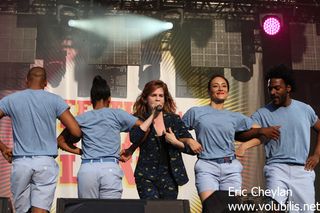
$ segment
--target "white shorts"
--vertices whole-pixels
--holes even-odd
[[[314,186],[315,176],[315,171],[307,171],[304,169],[304,165],[294,165],[278,163],[273,163],[268,165],[265,165],[264,170],[266,181],[266,188],[273,192],[271,197],[277,201],[278,203],[283,204],[287,201],[296,207],[302,208],[296,211],[289,209],[289,212],[314,212],[306,208],[315,204],[315,190]]]
[[[221,190],[228,191],[230,187],[233,190],[241,190],[242,179],[241,174],[243,167],[241,163],[237,159],[233,159],[231,163],[219,163],[208,160],[199,159],[196,163],[195,166],[196,186],[199,194],[206,191],[214,191]]]
[[[78,172],[78,198],[89,198],[112,199],[121,199],[123,189],[122,184],[123,172],[120,167],[118,163],[114,162],[96,162],[92,163],[82,163]]]
[[[27,156],[14,158],[12,165],[11,178],[11,189],[13,196],[13,201],[16,213],[24,213],[28,211],[32,206],[50,211],[53,200],[56,187],[59,170],[58,165],[53,157],[45,156]]]

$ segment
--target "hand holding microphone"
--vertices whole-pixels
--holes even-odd
[[[157,112],[161,112],[163,109],[162,105],[157,105],[155,108],[155,109]]]
[[[160,113],[161,111],[162,113],[163,107],[162,105],[158,105],[154,107],[153,110],[154,117],[152,118],[156,118]]]

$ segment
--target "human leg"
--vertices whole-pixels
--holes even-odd
[[[86,164],[81,164],[77,177],[78,181],[78,197],[81,198],[99,198],[99,188],[100,184],[99,177],[99,168],[97,167],[98,163],[84,163]]]
[[[220,165],[216,163],[209,160],[203,160],[199,159],[196,163],[195,165],[195,169],[196,187],[200,198],[202,202],[210,196],[214,191],[219,190],[220,176],[221,174]]]
[[[159,191],[157,187],[153,181],[143,178],[137,178],[136,176],[135,180],[138,193],[140,198],[143,199],[158,199],[160,198]]]
[[[315,190],[314,186],[315,176],[315,172],[313,171],[305,171],[304,166],[300,166],[292,165],[294,166],[290,166],[290,175],[291,173],[290,188],[292,194],[293,195],[289,196],[289,200],[293,203],[298,205],[302,211],[307,213],[314,212],[315,202]]]
[[[100,169],[100,187],[99,198],[106,199],[119,199],[121,198],[123,189],[122,184],[123,172],[117,163],[111,162],[106,162],[104,163],[99,163]]]
[[[159,174],[158,179],[155,183],[159,191],[160,200],[161,199],[177,199],[178,193],[178,186],[167,166],[163,167],[160,167],[159,170]]]
[[[38,213],[43,212],[50,211],[54,197],[58,177],[59,173],[59,168],[54,158],[47,156],[39,156],[32,158],[32,163],[34,171],[32,178],[31,187],[31,198],[32,212],[36,212]]]
[[[240,190],[241,190],[242,182],[242,178],[241,174],[243,167],[241,163],[236,159],[230,163],[226,163],[220,164],[221,168],[221,178],[219,191],[220,190],[232,192],[229,190],[233,190],[236,192]]]
[[[265,177],[266,181],[266,189],[270,191],[270,192],[274,192],[271,197],[275,200],[281,205],[285,205],[288,199],[289,195],[290,194],[282,193],[276,193],[279,192],[289,192],[289,169],[287,165],[286,164],[282,164],[274,163],[275,164],[265,165],[264,170]]]
[[[13,203],[15,210],[16,213],[24,213],[28,211],[31,207],[30,188],[31,176],[32,178],[33,172],[32,167],[30,163],[30,159],[18,158],[20,159],[15,159],[12,164],[11,179],[11,190],[13,197]]]

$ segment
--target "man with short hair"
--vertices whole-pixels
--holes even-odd
[[[266,187],[276,193],[273,198],[281,204],[290,204],[302,209],[287,209],[302,212],[313,212],[303,208],[307,205],[312,206],[315,202],[315,191],[314,186],[315,174],[313,170],[319,161],[320,153],[320,122],[314,110],[309,105],[293,99],[289,96],[295,89],[295,83],[290,69],[283,65],[279,65],[271,69],[266,76],[268,83],[268,90],[271,98],[271,102],[265,106],[259,109],[252,115],[252,119],[257,123],[263,127],[278,125],[280,126],[280,138],[276,140],[271,139],[265,142],[266,160],[266,164],[264,170],[266,181]],[[310,128],[312,127],[318,132],[317,143],[314,153],[308,158],[310,146]]]
[[[59,172],[59,168],[55,160],[58,153],[56,137],[56,120],[57,118],[69,129],[70,133],[76,137],[81,137],[81,131],[76,121],[70,112],[69,107],[61,97],[44,90],[47,84],[45,68],[35,67],[29,70],[27,77],[27,89],[15,93],[7,96],[0,100],[0,119],[5,116],[9,116],[12,120],[13,138],[13,151],[0,141],[0,149],[5,159],[12,164],[11,181],[11,189],[13,196],[14,206],[16,213],[23,213],[27,212],[40,213],[49,212],[53,201]]]

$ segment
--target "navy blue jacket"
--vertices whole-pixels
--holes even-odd
[[[157,174],[160,163],[161,156],[160,155],[160,148],[159,143],[162,141],[155,135],[157,135],[156,131],[151,124],[149,134],[145,140],[140,146],[140,152],[138,162],[134,174],[135,178],[143,178],[151,180],[157,180]],[[172,175],[174,179],[178,185],[182,185],[188,182],[188,178],[180,150],[172,145],[168,144],[167,148],[168,146],[169,165]],[[175,114],[168,113],[164,113],[164,123],[166,129],[171,128],[175,135],[177,139],[182,138],[192,138],[186,127],[179,116]],[[139,143],[141,139],[141,129],[139,132],[139,127],[134,127],[130,132],[130,139],[132,143]],[[186,144],[185,149],[182,151],[188,154],[194,154]]]

